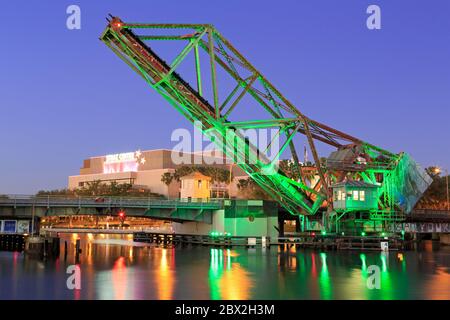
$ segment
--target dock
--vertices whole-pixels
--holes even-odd
[[[228,248],[235,247],[244,247],[248,248],[263,247],[268,248],[276,246],[282,248],[288,248],[292,247],[325,250],[372,250],[376,251],[389,250],[400,250],[405,248],[404,241],[400,238],[396,237],[358,236],[341,236],[331,235],[327,236],[306,234],[293,236],[269,238],[270,237],[254,237],[223,235],[218,235],[214,236],[210,235],[188,234],[176,234],[152,232],[133,232],[133,241],[162,245],[194,245],[217,247],[224,247]]]

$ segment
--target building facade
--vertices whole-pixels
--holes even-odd
[[[79,175],[68,176],[68,189],[82,188],[91,182],[98,181],[102,183],[108,183],[115,182],[120,184],[124,183],[128,183],[137,189],[144,189],[164,196],[170,198],[177,198],[182,197],[181,192],[181,183],[175,180],[167,186],[161,179],[164,173],[174,173],[177,168],[184,166],[196,165],[209,166],[216,166],[227,170],[231,170],[234,177],[232,183],[228,188],[232,197],[236,197],[240,191],[236,186],[238,179],[247,178],[246,174],[237,166],[228,164],[224,157],[216,151],[215,153],[182,153],[175,151],[164,149],[157,149],[159,150],[137,151],[89,158],[83,161],[83,165],[80,170]],[[228,187],[221,183],[211,183],[210,191],[216,194],[224,194],[223,190]]]
[[[198,172],[194,172],[190,174],[180,178],[181,184],[180,198],[191,199],[209,199],[211,196],[211,178],[202,174]]]

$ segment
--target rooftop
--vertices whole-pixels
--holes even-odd
[[[180,178],[181,180],[188,179],[198,179],[207,180],[211,180],[211,177],[204,175],[201,173],[197,171],[193,172]]]
[[[331,186],[332,188],[341,187],[348,187],[346,186],[353,187],[372,188],[378,188],[379,186],[375,184],[368,183],[363,181],[344,181],[335,184]]]

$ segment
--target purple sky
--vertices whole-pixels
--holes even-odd
[[[32,193],[40,189],[65,188],[68,176],[77,174],[83,159],[91,156],[130,151],[173,147],[170,136],[174,129],[184,127],[191,128],[190,124],[139,78],[98,39],[106,24],[105,18],[108,12],[134,22],[212,23],[291,101],[302,111],[312,118],[393,152],[406,151],[424,166],[435,165],[450,168],[449,122],[450,116],[450,2],[446,0],[426,1],[383,1],[379,0],[325,1],[193,1],[60,1],[13,1],[2,4],[0,10],[2,49],[0,53],[0,193]],[[366,9],[369,4],[378,4],[382,11],[382,30],[371,31],[366,28]],[[80,5],[82,12],[82,30],[66,29],[66,7],[71,4]]]

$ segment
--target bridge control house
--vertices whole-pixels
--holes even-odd
[[[378,209],[378,191],[379,185],[371,184],[361,181],[345,181],[340,183],[339,183],[332,186],[333,192],[333,207],[336,212],[346,212],[364,210]]]

